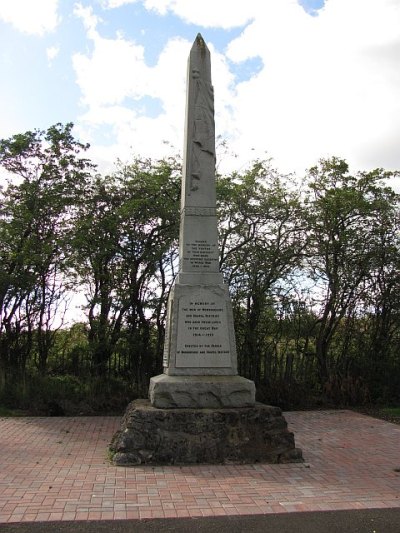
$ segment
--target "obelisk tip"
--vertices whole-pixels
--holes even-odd
[[[199,33],[198,33],[194,42],[193,45],[192,49],[196,49],[205,52],[203,51],[208,50],[208,48],[201,34]]]

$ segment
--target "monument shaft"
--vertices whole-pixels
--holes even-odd
[[[180,246],[180,268],[177,283],[190,283],[219,284],[223,282],[219,269],[218,236],[216,210],[215,171],[215,132],[214,109],[214,94],[211,82],[211,68],[210,53],[202,37],[198,35],[192,47],[188,61],[186,114],[185,121],[185,135],[181,205]]]
[[[150,384],[150,397],[153,405],[160,407],[236,407],[254,405],[255,388],[253,382],[237,376],[237,360],[232,308],[228,289],[219,270],[218,234],[216,210],[214,92],[211,82],[211,70],[210,53],[203,39],[199,33],[191,49],[188,62],[183,175],[182,182],[179,252],[179,271],[169,298],[163,363],[164,375],[152,378]]]
[[[232,314],[228,292],[219,269],[218,235],[216,209],[214,95],[211,80],[211,68],[210,53],[200,33],[196,38],[189,55],[187,74],[187,93],[185,127],[184,156],[181,199],[181,215],[179,247],[180,267],[171,299],[172,306],[167,329],[173,334],[165,346],[165,372],[171,375],[236,374],[236,354]]]

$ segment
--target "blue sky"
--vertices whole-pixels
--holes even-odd
[[[222,0],[80,0],[0,0],[0,138],[33,128],[45,128],[57,122],[74,122],[76,136],[91,143],[91,156],[106,172],[117,158],[128,160],[135,154],[157,157],[179,152],[183,144],[186,62],[191,44],[200,31],[211,49],[217,134],[227,141],[232,157],[225,155],[220,165],[227,171],[242,167],[255,157],[272,157],[277,167],[285,172],[296,171],[299,175],[321,157],[336,155],[348,159],[354,170],[381,167],[391,169],[400,168],[400,68],[400,0]]]

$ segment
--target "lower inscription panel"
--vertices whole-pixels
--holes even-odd
[[[231,363],[230,344],[226,305],[225,299],[206,289],[202,289],[189,295],[182,295],[179,300],[178,309],[178,318],[176,356],[176,367],[196,368],[203,367],[229,367]]]

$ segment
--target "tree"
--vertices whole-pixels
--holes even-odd
[[[377,191],[381,200],[381,207],[376,215],[374,236],[376,249],[373,265],[362,298],[362,310],[364,327],[359,345],[363,355],[362,361],[365,368],[364,373],[370,385],[371,393],[376,397],[385,398],[390,401],[398,393],[400,385],[400,360],[399,356],[400,340],[400,241],[400,226],[399,207],[400,195],[387,188]]]
[[[287,178],[278,174],[271,166],[269,161],[256,161],[250,169],[243,174],[236,174],[218,181],[220,228],[221,267],[229,284],[233,298],[237,330],[240,372],[257,381],[270,379],[272,366],[271,341],[271,327],[275,308],[280,298],[289,289],[289,280],[301,263],[301,259],[304,246],[304,227],[299,192]]]
[[[167,280],[165,269],[171,253],[171,247],[177,238],[179,214],[179,164],[172,159],[157,162],[137,160],[130,165],[119,164],[116,172],[104,179],[97,177],[92,183],[76,229],[76,235],[74,243],[77,271],[87,291],[89,328],[89,340],[93,361],[93,372],[100,377],[106,374],[107,366],[122,340],[136,379],[145,379],[145,364],[150,365],[155,356],[150,350],[153,325],[157,323],[157,335],[162,335],[163,327],[162,313],[171,279]],[[157,343],[158,350],[162,345],[162,337]]]
[[[352,176],[345,161],[337,158],[325,159],[309,171],[309,183],[310,193],[306,201],[306,210],[308,223],[307,266],[310,277],[316,284],[314,305],[320,308],[318,319],[316,323],[316,356],[318,361],[321,384],[326,384],[335,372],[336,360],[330,349],[334,336],[347,313],[354,309],[365,291],[382,249],[379,237],[382,217],[392,209],[393,191],[383,184],[393,174],[380,169],[369,172],[360,172]]]
[[[76,206],[81,200],[88,177],[94,165],[81,155],[89,147],[75,140],[72,135],[72,124],[57,124],[44,131],[40,130],[30,131],[0,141],[0,163],[11,175],[8,185],[2,193],[0,223],[0,358],[3,375],[12,370],[20,373],[24,372],[26,360],[36,345],[37,365],[41,373],[45,372],[47,359],[52,341],[52,332],[57,306],[65,292],[63,277],[66,273],[67,238],[76,210]]]

